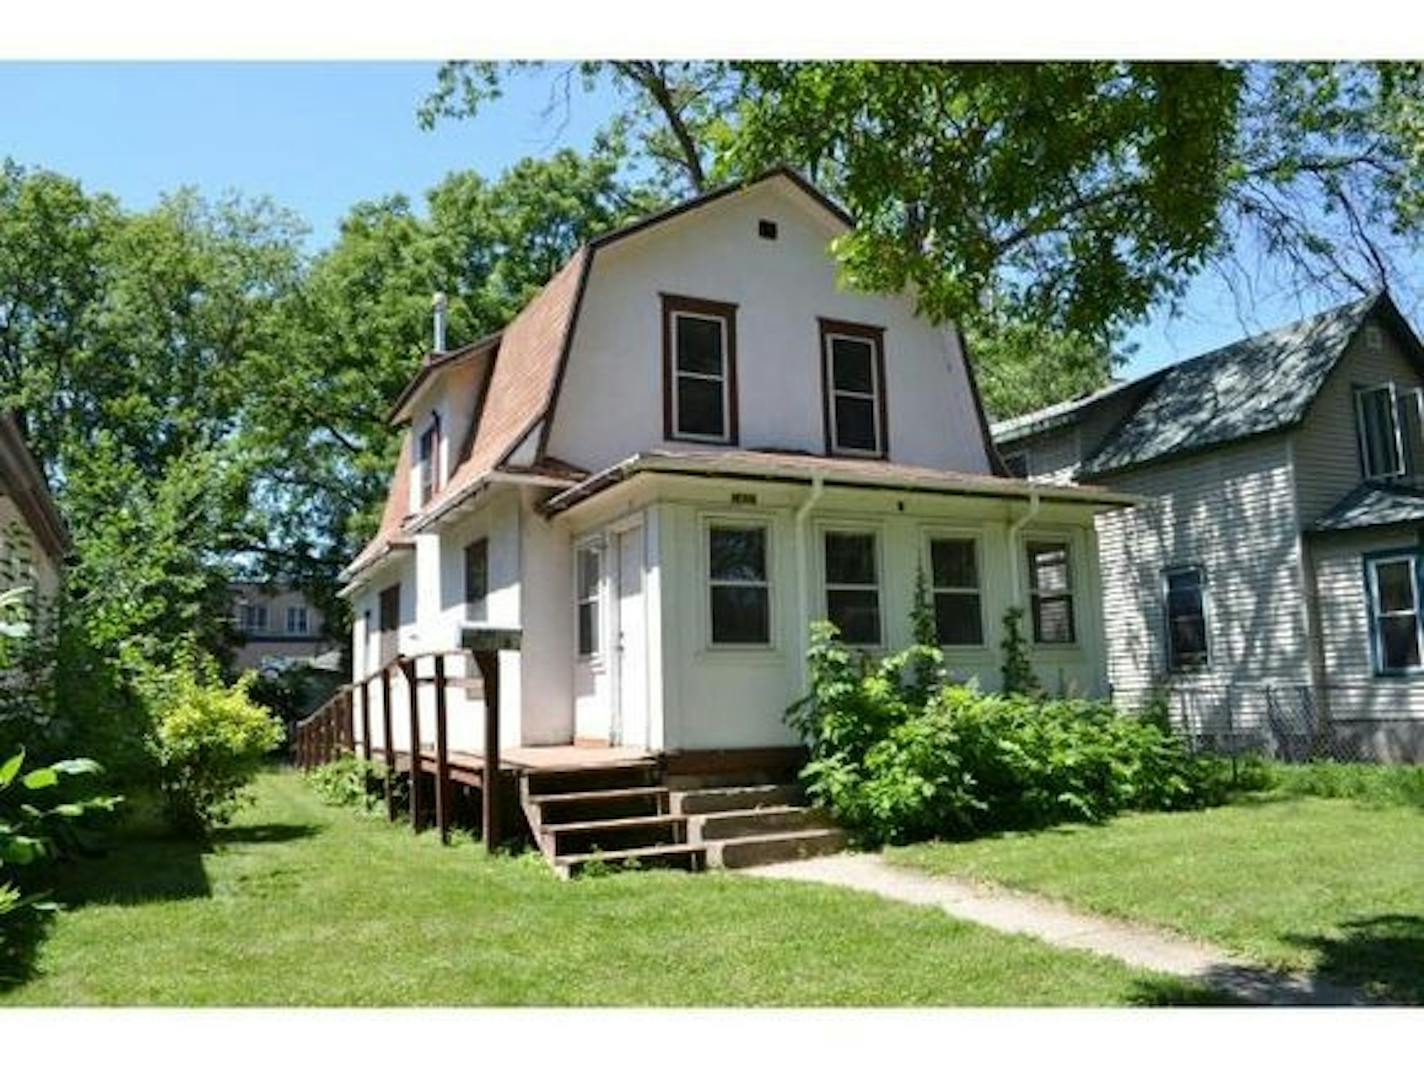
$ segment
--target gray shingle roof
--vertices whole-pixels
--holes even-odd
[[[1364,483],[1357,487],[1311,525],[1311,530],[1318,532],[1335,532],[1367,528],[1399,523],[1413,523],[1424,522],[1424,491],[1406,486],[1375,483]]]
[[[1078,471],[1081,478],[1150,462],[1175,453],[1217,445],[1296,424],[1368,316],[1387,297],[1379,294],[1344,304],[1286,326],[1242,340],[1167,368],[1136,409],[1114,429]]]

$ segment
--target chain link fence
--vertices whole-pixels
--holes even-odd
[[[1424,761],[1424,719],[1399,711],[1400,699],[1368,684],[1315,686],[1292,684],[1214,685],[1186,684],[1132,692],[1116,691],[1114,696],[1119,706],[1138,711],[1165,711],[1168,724],[1185,738],[1194,751],[1227,756],[1258,756],[1289,763],[1323,760],[1347,761]]]

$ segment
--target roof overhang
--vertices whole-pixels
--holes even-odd
[[[1105,510],[1138,505],[1144,498],[1096,487],[1032,482],[995,476],[922,469],[886,464],[882,472],[868,471],[861,465],[840,468],[832,458],[733,454],[673,454],[652,452],[637,454],[584,480],[551,497],[542,508],[549,516],[567,512],[614,486],[644,474],[656,474],[800,484],[906,493],[1079,504]]]
[[[393,405],[388,418],[389,424],[398,425],[412,418],[415,402],[428,382],[442,372],[477,356],[497,349],[502,336],[501,331],[486,336],[460,348],[439,353],[432,352],[427,354],[420,368],[402,390]]]
[[[34,536],[49,557],[59,561],[69,552],[70,544],[67,529],[50,493],[41,468],[28,448],[13,413],[0,410],[0,496],[11,497]]]
[[[338,574],[338,580],[347,583],[338,592],[338,596],[347,597],[366,583],[370,571],[393,556],[414,550],[415,546],[413,539],[402,537],[395,537],[385,541],[373,549],[365,559],[359,558]]]

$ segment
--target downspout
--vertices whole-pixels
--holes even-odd
[[[810,604],[806,523],[810,512],[824,492],[823,475],[813,474],[810,491],[795,513],[794,524],[798,586],[800,637],[800,690],[803,694],[809,691],[810,682],[808,661],[809,641]]]
[[[1010,524],[1008,532],[1008,545],[1010,557],[1011,592],[1011,607],[1026,607],[1018,604],[1018,599],[1021,595],[1019,561],[1017,542],[1017,536],[1022,529],[1037,516],[1041,507],[1041,500],[1037,490],[1029,490],[1029,508],[1024,514]]]

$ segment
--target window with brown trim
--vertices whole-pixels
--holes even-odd
[[[887,456],[887,424],[883,343],[883,328],[821,318],[822,377],[826,446],[828,454],[880,458]]]
[[[440,487],[439,480],[440,423],[438,415],[434,415],[429,426],[422,434],[419,441],[420,490],[420,502],[422,506],[428,503]]]
[[[736,444],[738,435],[735,304],[663,294],[664,379],[664,432],[667,439]]]

